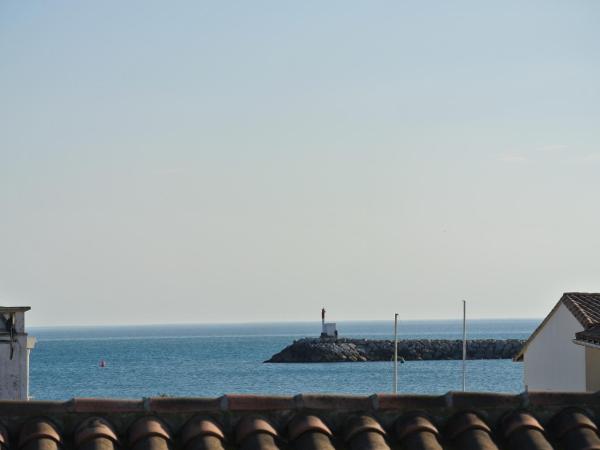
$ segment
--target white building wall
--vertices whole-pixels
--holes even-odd
[[[333,337],[335,337],[336,327],[336,323],[325,323],[323,327],[323,333],[328,336]]]
[[[595,347],[585,346],[586,364],[586,386],[588,392],[596,392],[600,391],[600,349]]]
[[[13,344],[13,358],[10,360],[10,348],[9,339],[3,339],[0,348],[0,399],[5,400],[26,400],[28,394],[27,365],[27,336],[17,335]]]
[[[561,303],[557,309],[537,335],[530,343],[524,355],[524,377],[526,388],[531,391],[546,391],[581,392],[586,391],[586,363],[585,348],[572,342],[576,332],[582,331],[583,327],[565,306]]]

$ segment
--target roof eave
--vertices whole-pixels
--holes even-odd
[[[571,341],[575,344],[582,346],[591,348],[595,348],[600,349],[600,344],[593,342],[584,340],[574,339]]]

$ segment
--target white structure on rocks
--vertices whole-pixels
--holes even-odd
[[[25,313],[31,307],[0,307],[0,400],[27,400],[29,396],[29,358],[30,350],[35,346],[35,338],[29,337],[25,331],[25,323],[24,319]]]
[[[336,338],[338,337],[338,333],[336,327],[336,323],[326,323],[325,320],[325,315],[326,311],[323,307],[321,312],[322,318],[322,327],[321,338]]]
[[[524,380],[527,391],[594,392],[600,390],[600,293],[580,293],[573,292],[564,294],[549,314],[532,334],[514,360],[524,362]]]

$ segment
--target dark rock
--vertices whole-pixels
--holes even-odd
[[[265,362],[280,363],[333,362],[392,361],[394,352],[394,341],[386,340],[314,338],[304,338],[295,341]],[[398,345],[398,357],[408,361],[415,360],[462,360],[462,340],[423,340],[399,340]],[[467,359],[505,359],[512,358],[520,349],[525,341],[516,339],[502,340],[488,339],[484,340],[467,340]]]

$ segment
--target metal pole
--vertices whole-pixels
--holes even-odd
[[[467,301],[463,300],[463,335],[462,358],[462,385],[463,393],[466,389],[466,302]]]
[[[394,374],[393,391],[395,395],[397,393],[398,379],[398,342],[397,329],[398,317],[398,313],[395,313],[394,332]]]

